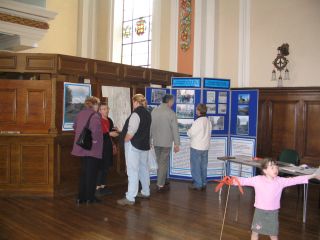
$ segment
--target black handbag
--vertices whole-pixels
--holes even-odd
[[[92,133],[90,129],[89,130],[89,126],[91,118],[95,113],[92,113],[87,121],[87,122],[82,131],[76,143],[78,145],[84,149],[89,150],[91,150],[92,146]]]

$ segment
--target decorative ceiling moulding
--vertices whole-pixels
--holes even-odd
[[[46,33],[49,28],[48,21],[53,20],[57,13],[53,12],[41,7],[29,4],[22,3],[14,1],[4,0],[0,0],[0,50],[19,51],[37,47],[39,42],[43,37]]]

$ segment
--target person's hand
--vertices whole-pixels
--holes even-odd
[[[119,136],[119,133],[115,131],[112,131],[108,134],[112,137],[116,137]]]
[[[174,145],[174,152],[176,153],[180,151],[180,149],[179,145]]]
[[[320,167],[314,172],[316,173],[312,174],[312,178],[314,178],[320,180]]]

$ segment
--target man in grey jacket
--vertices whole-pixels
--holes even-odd
[[[180,140],[176,115],[172,108],[174,103],[174,99],[173,95],[168,95],[163,96],[163,103],[152,111],[151,136],[155,150],[157,160],[158,164],[157,179],[158,192],[162,192],[168,188],[166,185],[167,173],[172,145],[174,142],[174,153],[179,152]]]

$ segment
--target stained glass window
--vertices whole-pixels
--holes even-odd
[[[152,31],[152,12],[153,0],[123,0],[123,12],[122,35],[122,50],[121,59],[123,64],[136,65],[134,66],[150,67],[151,61],[151,49],[152,37],[151,39]]]

